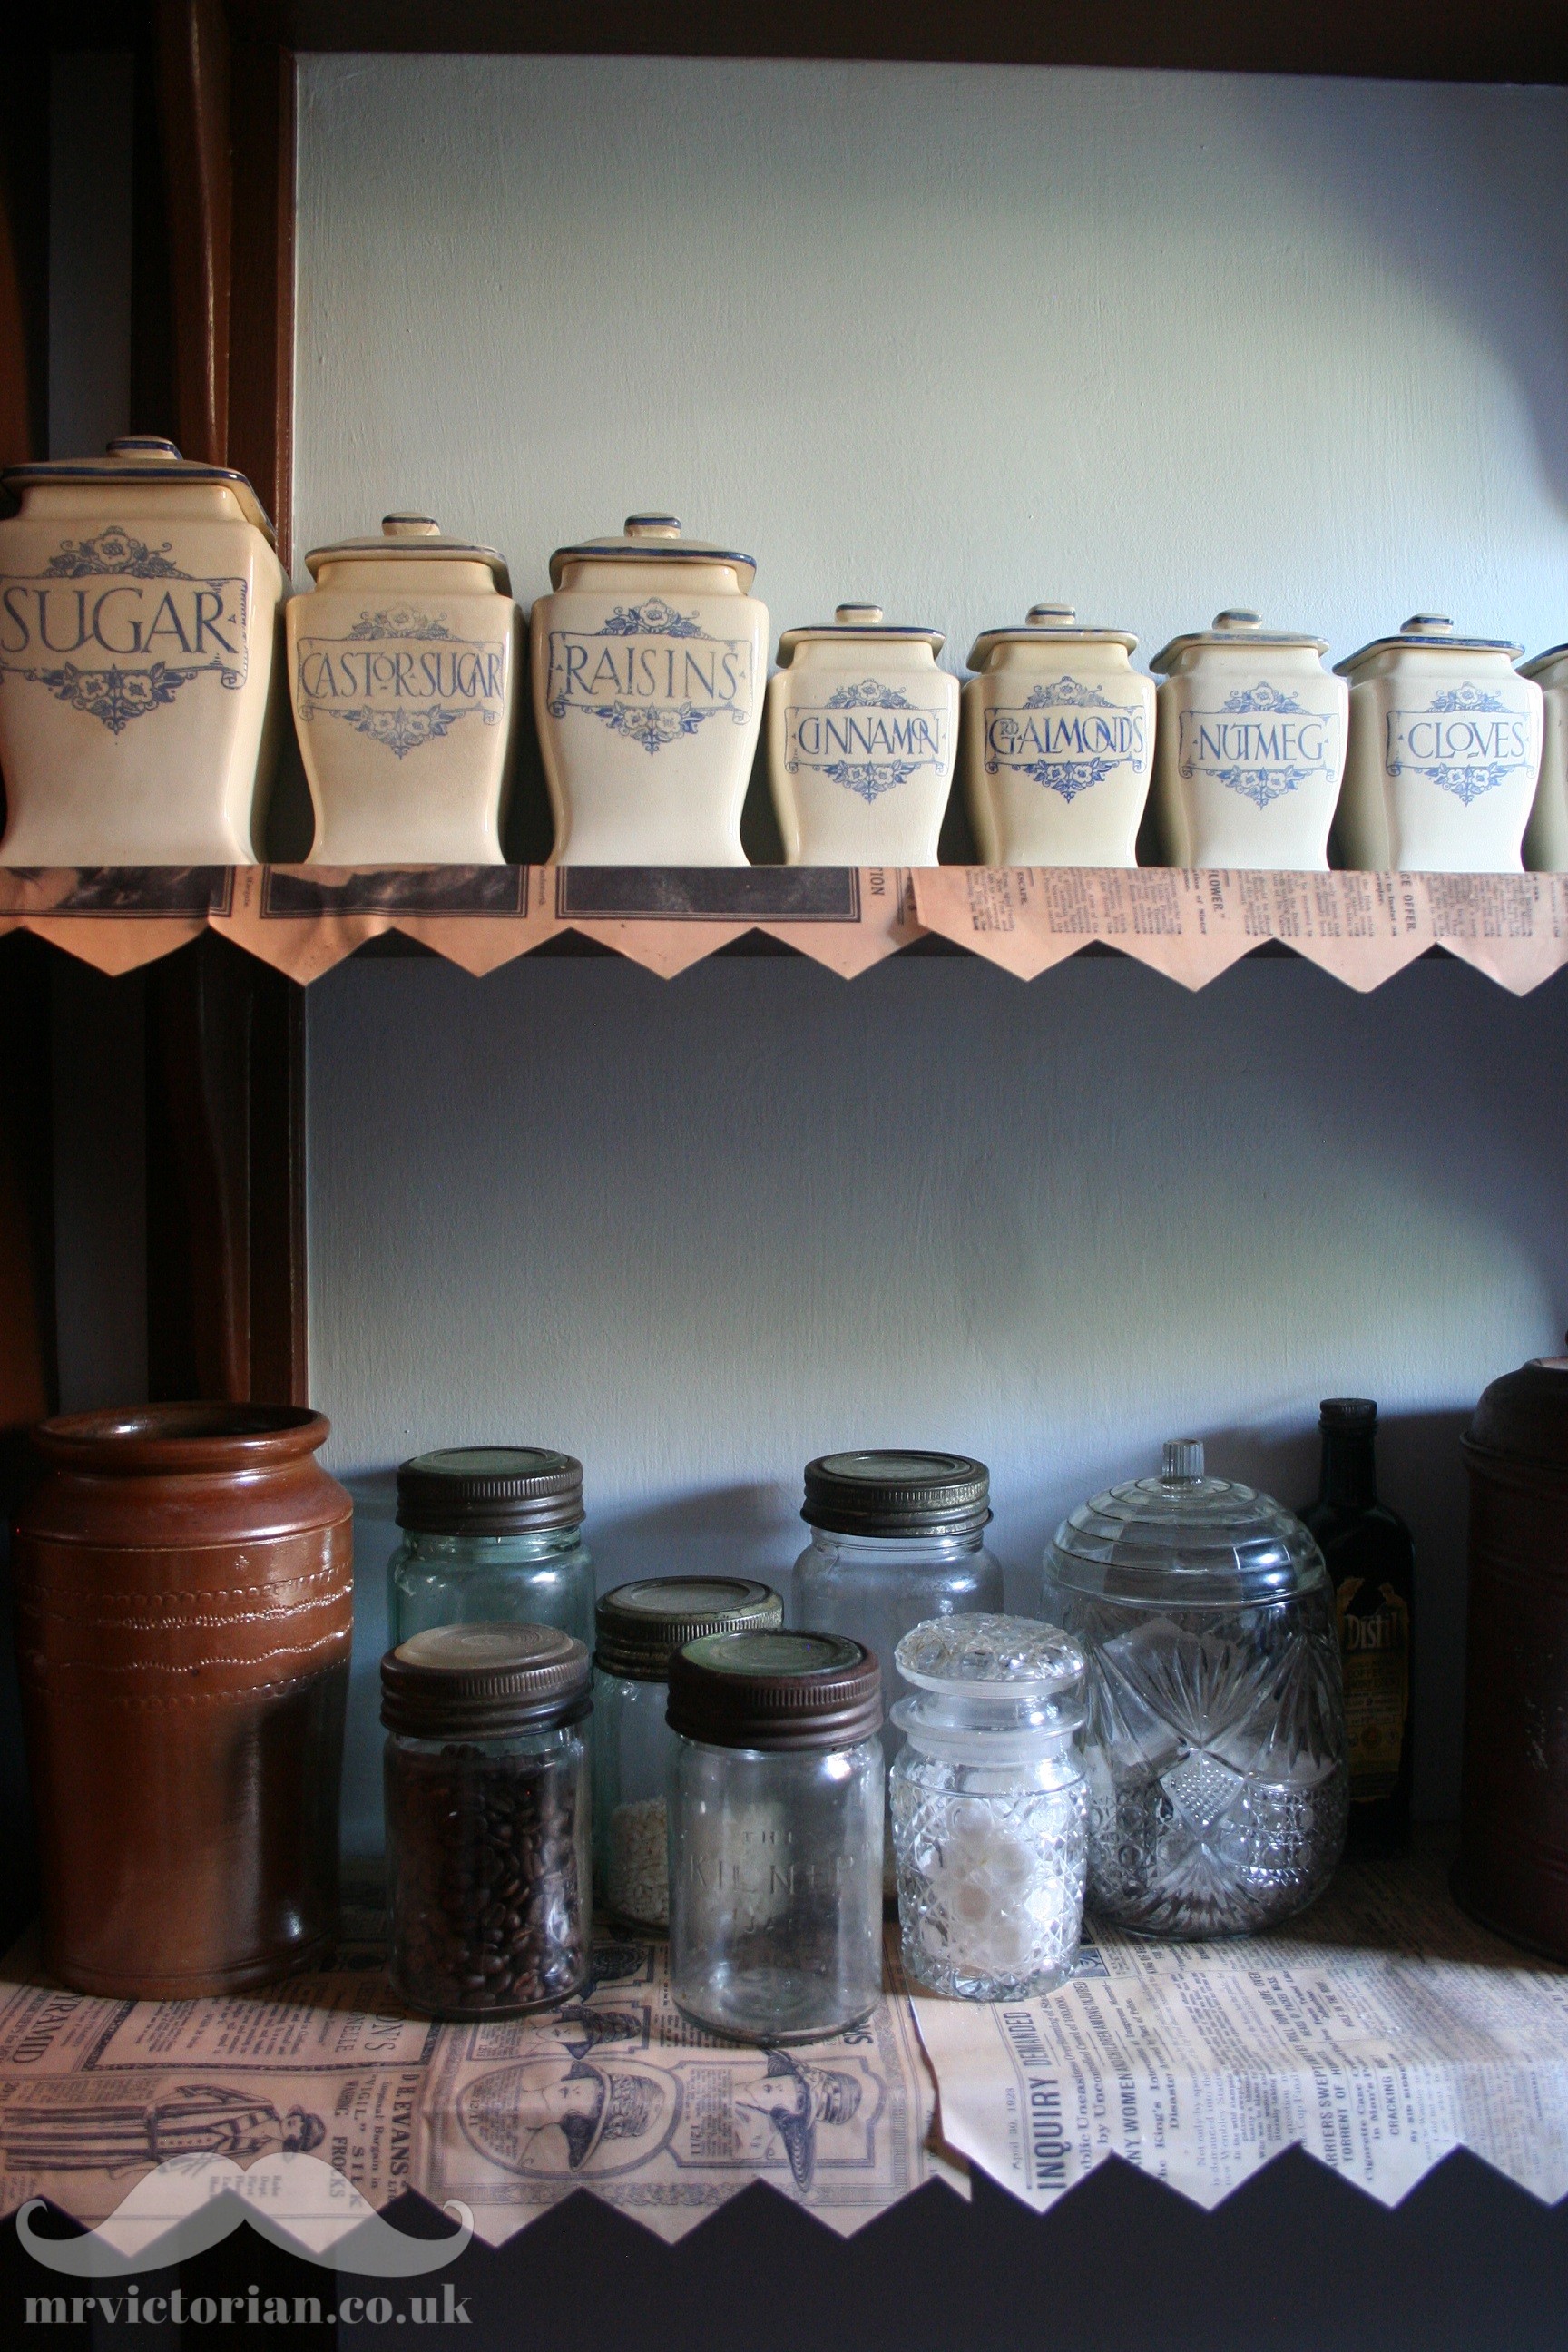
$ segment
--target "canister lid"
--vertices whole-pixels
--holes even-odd
[[[1378,655],[1388,651],[1432,649],[1462,653],[1490,653],[1516,660],[1523,650],[1522,646],[1508,641],[1457,635],[1451,617],[1430,614],[1415,614],[1403,624],[1398,634],[1372,641],[1334,666],[1335,674],[1349,677]]]
[[[1244,608],[1228,608],[1216,614],[1209,630],[1177,635],[1151,658],[1150,668],[1160,675],[1172,670],[1182,655],[1192,647],[1245,648],[1249,646],[1308,649],[1321,656],[1327,649],[1327,641],[1312,635],[1264,629],[1258,613]]]
[[[551,587],[558,589],[566,566],[584,562],[679,562],[728,566],[733,570],[741,593],[749,590],[755,576],[755,558],[682,535],[679,520],[672,515],[649,513],[626,517],[622,536],[594,540],[556,549],[550,559]]]
[[[435,1627],[414,1636],[383,1657],[381,1721],[388,1729],[418,1737],[480,1736],[572,1721],[589,1713],[590,1660],[584,1644],[557,1627],[530,1623],[477,1622]]]
[[[783,1602],[780,1594],[757,1580],[673,1576],[623,1584],[598,1601],[595,1612],[596,1638],[595,1663],[604,1672],[633,1680],[661,1681],[667,1679],[671,1655],[693,1640],[713,1634],[783,1624]]]
[[[898,1643],[894,1664],[917,1695],[894,1706],[891,1719],[927,1752],[1016,1762],[1047,1751],[1084,1722],[1085,1654],[1078,1643],[1061,1628],[1001,1613],[959,1612],[919,1623]]]
[[[575,1527],[584,1519],[582,1464],[573,1456],[549,1448],[499,1446],[441,1449],[413,1457],[400,1465],[397,1475],[396,1524],[411,1531],[456,1536],[499,1536]]]
[[[1465,1453],[1499,1455],[1568,1477],[1568,1354],[1534,1360],[1493,1381],[1483,1392],[1462,1441]]]
[[[1518,666],[1521,676],[1531,678],[1539,678],[1548,670],[1568,656],[1568,643],[1561,643],[1546,649],[1527,660],[1520,662]]]
[[[1000,626],[982,633],[972,646],[967,666],[972,670],[980,670],[998,645],[1050,642],[1089,645],[1101,644],[1119,646],[1131,655],[1139,641],[1133,634],[1115,628],[1079,624],[1074,605],[1043,602],[1031,607],[1022,626]]]
[[[855,1744],[878,1733],[883,1721],[879,1665],[866,1646],[841,1635],[767,1629],[704,1636],[674,1654],[670,1661],[668,1723],[680,1735],[713,1745],[773,1751],[826,1750]]]
[[[933,656],[939,655],[946,639],[942,632],[920,625],[886,623],[882,606],[853,603],[837,605],[832,624],[803,625],[782,632],[777,655],[781,667],[788,667],[797,646],[805,641],[867,640],[895,641],[929,645]]]
[[[48,483],[75,483],[122,488],[133,483],[139,488],[150,485],[182,487],[203,483],[222,484],[233,491],[244,518],[275,544],[275,530],[247,477],[231,468],[184,459],[173,441],[155,436],[122,436],[110,441],[103,458],[79,458],[30,462],[5,468],[0,478],[9,491]]]
[[[808,1524],[830,1532],[874,1537],[958,1534],[979,1529],[990,1519],[988,1467],[974,1458],[933,1451],[871,1450],[834,1454],[810,1461],[805,1470],[805,1502],[801,1516]]]
[[[1084,1504],[1061,1523],[1045,1556],[1046,1578],[1061,1589],[1131,1604],[1171,1608],[1248,1605],[1289,1598],[1320,1587],[1327,1575],[1320,1550],[1305,1525],[1274,1498],[1245,1485],[1205,1475],[1203,1442],[1184,1438],[1165,1443],[1160,1476],[1123,1483]]]
[[[505,561],[494,549],[446,537],[434,519],[421,514],[395,512],[383,517],[382,537],[348,540],[308,551],[304,562],[314,581],[324,565],[339,561],[445,561],[483,564],[489,572],[500,593],[510,593],[510,575]]]

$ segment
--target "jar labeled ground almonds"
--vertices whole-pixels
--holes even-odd
[[[585,1988],[590,1979],[589,1796],[584,1721],[590,1711],[588,1655],[584,1644],[553,1627],[503,1623],[443,1626],[414,1636],[382,1661],[385,1801],[391,1911],[391,1972],[395,1990],[413,2007],[438,2017],[522,2011],[553,2004]]]
[[[742,1579],[668,1577],[622,1585],[597,1602],[594,1718],[595,1886],[596,1913],[634,1934],[667,1928],[668,1915],[667,1782],[676,1737],[667,1724],[668,1664],[676,1650],[704,1635],[782,1623],[783,1599],[763,1583]]]

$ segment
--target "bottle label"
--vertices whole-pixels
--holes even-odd
[[[1336,1597],[1342,1667],[1352,1802],[1372,1802],[1394,1796],[1398,1783],[1408,1712],[1409,1692],[1409,1612],[1407,1603],[1384,1581],[1375,1606],[1359,1613],[1351,1605],[1366,1580],[1349,1576],[1337,1587]]]

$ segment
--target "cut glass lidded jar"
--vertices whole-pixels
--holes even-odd
[[[784,1613],[781,1596],[765,1584],[752,1580],[690,1577],[646,1580],[620,1586],[599,1600],[596,1610],[594,1761],[595,1905],[599,1916],[635,1934],[664,1930],[668,1923],[668,1780],[676,1739],[667,1722],[669,1665],[673,1654],[691,1641],[721,1633],[780,1626]]]
[[[556,1625],[590,1648],[594,1634],[595,1580],[591,1556],[583,1538],[583,1470],[575,1457],[542,1446],[442,1448],[405,1461],[397,1474],[397,1522],[405,1534],[388,1566],[388,1630],[394,1646],[427,1629],[457,1622],[514,1621]]]
[[[769,761],[773,803],[789,865],[934,866],[955,764],[959,707],[958,681],[936,666],[944,637],[930,628],[888,624],[879,605],[847,604],[837,607],[833,623],[784,630],[767,697]]]
[[[1198,1937],[1260,1930],[1308,1905],[1327,1886],[1343,1847],[1350,1790],[1339,1645],[1328,1575],[1315,1540],[1290,1511],[1253,1487],[1205,1475],[1202,1443],[1184,1439],[1165,1444],[1160,1476],[1119,1485],[1064,1520],[1046,1553],[1042,1612],[1076,1636],[1088,1658],[1088,1708],[1083,1750],[1089,1791],[1089,1907],[1119,1925],[1154,1935]]]
[[[1048,1990],[1066,1977],[1079,1944],[1085,1889],[1088,1809],[1083,1772],[1073,1745],[1083,1718],[1084,1657],[1077,1643],[1057,1627],[1015,1617],[966,1612],[919,1625],[897,1645],[897,1671],[915,1691],[891,1710],[906,1738],[891,1773],[891,1803],[904,1966],[915,1981],[938,1993],[981,2000],[1027,1998]]]
[[[1137,837],[1149,791],[1155,736],[1155,690],[1151,679],[1132,670],[1130,657],[1138,641],[1128,632],[1080,625],[1070,604],[1037,604],[1021,626],[992,629],[978,637],[968,656],[973,676],[963,688],[965,781],[969,810],[980,854],[987,865],[1135,866]]]

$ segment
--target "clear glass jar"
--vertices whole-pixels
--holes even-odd
[[[984,1546],[984,1530],[990,1518],[988,1469],[973,1458],[929,1452],[872,1451],[819,1456],[805,1466],[804,1517],[813,1537],[795,1564],[791,1617],[795,1626],[841,1634],[868,1645],[879,1661],[885,1690],[894,1687],[894,1657],[899,1641],[918,1623],[958,1612],[1000,1612],[1005,1604],[1002,1567]],[[902,1744],[903,1733],[889,1719],[881,1735],[889,1767]],[[885,1843],[886,1898],[896,1897],[890,1823]]]
[[[918,1626],[897,1645],[897,1671],[917,1692],[892,1710],[907,1739],[892,1769],[891,1800],[904,1966],[914,1981],[939,1994],[987,2001],[1027,1998],[1047,1990],[1067,1977],[1079,1940],[1086,1877],[1088,1807],[1083,1771],[1073,1747],[1083,1716],[1084,1658],[1077,1643],[1058,1629],[1032,1621],[993,1614],[960,1614]]]
[[[413,1458],[398,1469],[397,1522],[405,1535],[388,1565],[388,1628],[393,1647],[432,1627],[453,1623],[517,1622],[555,1625],[591,1649],[594,1640],[595,1580],[591,1556],[583,1539],[582,1465],[572,1456],[542,1447],[448,1448]]]
[[[1152,1935],[1196,1937],[1258,1931],[1310,1904],[1329,1883],[1345,1842],[1349,1782],[1339,1645],[1325,1563],[1308,1529],[1276,1500],[1245,1486],[1205,1476],[1199,1441],[1167,1443],[1160,1477],[1123,1484],[1082,1507],[1060,1526],[1046,1555],[1042,1612],[1078,1638],[1089,1662],[1084,1759],[1089,1790],[1089,1908],[1119,1925]]]
[[[395,1990],[411,2007],[440,2018],[505,2014],[552,2006],[585,1989],[591,1981],[590,1798],[584,1719],[590,1711],[588,1655],[583,1645],[554,1628],[511,1624],[432,1628],[390,1652],[382,1662],[384,1784],[391,1921],[390,1971]]]
[[[880,1998],[884,1785],[879,1669],[865,1646],[842,1637],[767,1631],[721,1635],[691,1643],[670,1662],[669,1721],[679,1738],[670,1778],[670,1985],[680,2011],[705,2030],[745,2042],[779,2044],[828,2037],[861,2022]]]
[[[718,1578],[670,1578],[625,1584],[601,1599],[597,1606],[594,1691],[595,1893],[597,1916],[633,1934],[664,1930],[668,1926],[668,1780],[676,1738],[667,1723],[668,1661],[686,1643],[712,1633],[782,1624],[782,1598],[761,1581]]]

